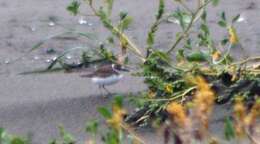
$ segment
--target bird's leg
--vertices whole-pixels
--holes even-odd
[[[101,96],[106,97],[103,92],[103,91],[102,87],[103,89],[102,85],[99,85],[99,89],[101,93]]]
[[[112,95],[110,91],[108,89],[107,90],[103,84],[102,88],[110,95]]]

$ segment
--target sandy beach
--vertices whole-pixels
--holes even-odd
[[[8,1],[4,0],[0,0],[0,26],[1,28],[0,41],[0,126],[5,128],[12,133],[22,135],[33,134],[33,143],[38,144],[42,144],[47,143],[49,139],[53,138],[58,135],[57,126],[61,124],[69,131],[73,133],[79,141],[83,141],[89,137],[84,132],[84,128],[86,121],[95,118],[100,118],[96,112],[96,108],[108,104],[112,99],[112,97],[105,99],[100,95],[98,87],[92,84],[89,79],[80,78],[78,73],[53,73],[38,75],[22,75],[18,73],[46,67],[49,60],[65,50],[73,47],[82,46],[92,46],[104,40],[109,33],[104,29],[98,19],[93,17],[78,16],[74,17],[65,10],[70,1],[58,0],[14,0]],[[220,4],[217,8],[210,7],[209,20],[212,26],[212,32],[216,37],[216,41],[221,35],[225,34],[225,30],[215,31],[218,26],[215,23],[221,11],[225,10],[229,17],[240,13],[244,20],[243,22],[237,24],[237,30],[240,35],[241,42],[251,56],[260,55],[260,0],[222,0]],[[115,8],[113,14],[113,21],[118,19],[117,13],[123,10],[128,11],[130,15],[134,17],[134,24],[125,32],[141,47],[145,47],[146,33],[149,29],[150,24],[154,19],[154,12],[157,7],[157,0],[116,0]],[[13,60],[23,55],[32,48],[34,44],[45,38],[65,31],[70,28],[83,32],[96,33],[96,40],[90,40],[78,37],[74,38],[69,38],[63,37],[48,41],[41,49],[33,52],[13,64]],[[141,78],[131,76],[127,73],[123,80],[115,85],[108,87],[110,91],[116,94],[136,93],[146,88]],[[155,46],[159,48],[168,49],[172,43],[178,30],[177,25],[171,24],[163,24],[159,30]],[[150,132],[144,132],[143,135],[148,143],[159,143],[161,138],[152,137]],[[217,107],[215,117],[222,117],[226,114],[225,107]],[[211,129],[217,134],[222,133],[216,129],[224,123],[215,123]],[[167,0],[167,9],[175,9],[170,0]],[[83,13],[90,13],[89,8],[83,5],[82,10]],[[45,53],[50,49],[54,49],[58,52],[52,54]],[[79,19],[85,19],[87,24],[79,24]]]

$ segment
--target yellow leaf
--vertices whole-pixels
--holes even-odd
[[[218,61],[219,60],[221,56],[221,52],[217,50],[218,51],[215,51],[212,55],[212,60],[214,61]]]
[[[229,26],[228,28],[229,36],[229,42],[234,45],[239,43],[239,39],[235,28],[233,26]]]

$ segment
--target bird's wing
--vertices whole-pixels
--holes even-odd
[[[91,73],[87,74],[81,75],[81,77],[90,77],[88,78],[96,76],[99,77],[106,77],[111,75],[112,74],[117,74],[115,75],[119,74],[119,73],[113,70],[111,65],[104,65],[100,67],[95,71]]]
[[[114,71],[111,65],[104,65],[100,67],[95,71],[95,74],[100,77],[106,77],[111,75],[112,74],[117,74],[115,75],[120,74],[118,72]]]
[[[111,65],[102,65],[104,66],[100,66],[95,72],[96,73],[107,73],[105,72],[109,71],[113,70]]]

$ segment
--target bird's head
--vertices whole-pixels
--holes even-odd
[[[125,68],[127,67],[119,64],[112,64],[112,68],[117,71],[120,71],[129,72],[129,69],[127,68]]]

